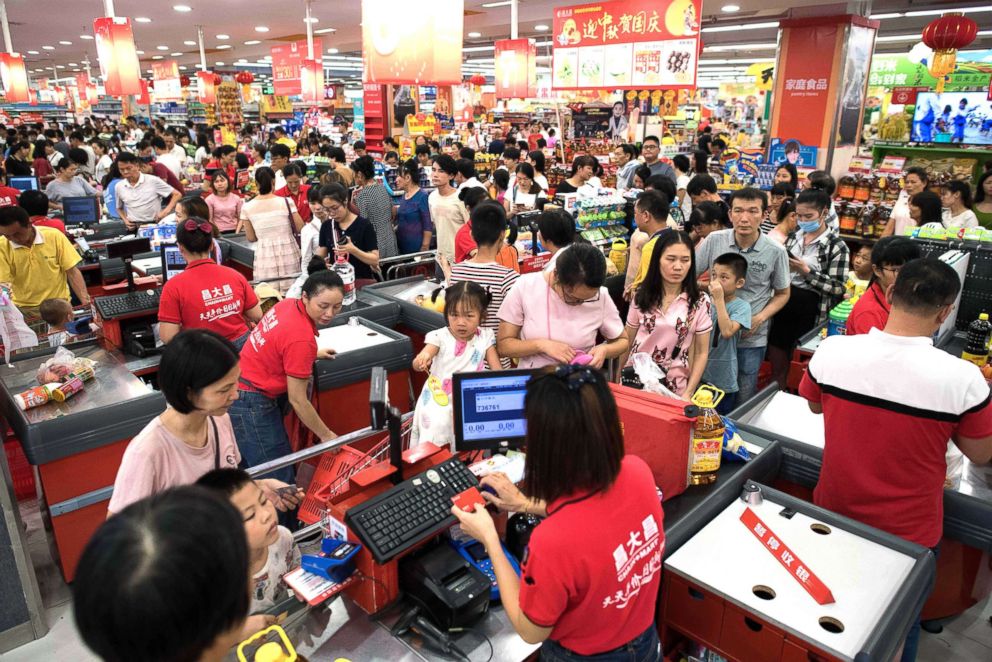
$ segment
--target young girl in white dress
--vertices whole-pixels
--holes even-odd
[[[411,447],[428,441],[442,448],[453,441],[452,375],[457,372],[476,372],[486,370],[500,370],[501,366],[495,346],[495,335],[492,329],[482,327],[490,296],[478,283],[463,281],[455,284],[445,290],[445,317],[449,326],[427,333],[425,348],[415,358],[412,365],[414,370],[430,373],[417,402],[411,434]]]

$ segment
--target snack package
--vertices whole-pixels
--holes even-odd
[[[90,359],[82,357],[76,357],[73,352],[61,346],[53,356],[39,366],[36,377],[40,385],[54,382],[61,383],[65,381],[70,373],[92,373],[96,362]]]
[[[743,462],[748,462],[751,458],[751,454],[743,445],[743,441],[737,431],[736,426],[733,421],[725,417],[721,417],[725,427],[723,440],[722,461]]]

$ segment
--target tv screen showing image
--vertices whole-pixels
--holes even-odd
[[[918,94],[913,120],[912,141],[927,143],[947,143],[971,145],[992,145],[992,101],[988,100],[986,92],[946,92],[942,94],[927,92]]]

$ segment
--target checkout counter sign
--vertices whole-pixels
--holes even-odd
[[[823,583],[780,539],[750,508],[745,508],[740,517],[741,522],[761,541],[764,546],[820,605],[830,604],[836,602],[831,592]]]

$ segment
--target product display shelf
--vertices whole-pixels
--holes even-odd
[[[876,143],[872,150],[873,163],[876,167],[888,155],[903,156],[910,160],[914,158],[941,159],[975,159],[975,163],[971,178],[972,185],[977,184],[978,178],[983,171],[983,163],[992,160],[992,151],[985,149],[958,147],[923,147],[904,145],[884,145]]]
[[[967,273],[962,287],[960,307],[958,311],[955,329],[959,331],[966,331],[970,323],[978,318],[982,312],[992,313],[992,244],[970,241],[925,239],[913,238],[919,243],[922,255],[926,257],[938,257],[952,248],[971,254]]]
[[[120,118],[123,114],[123,106],[121,101],[112,97],[102,96],[98,100],[96,104],[91,107],[91,112],[95,115],[111,118]]]

